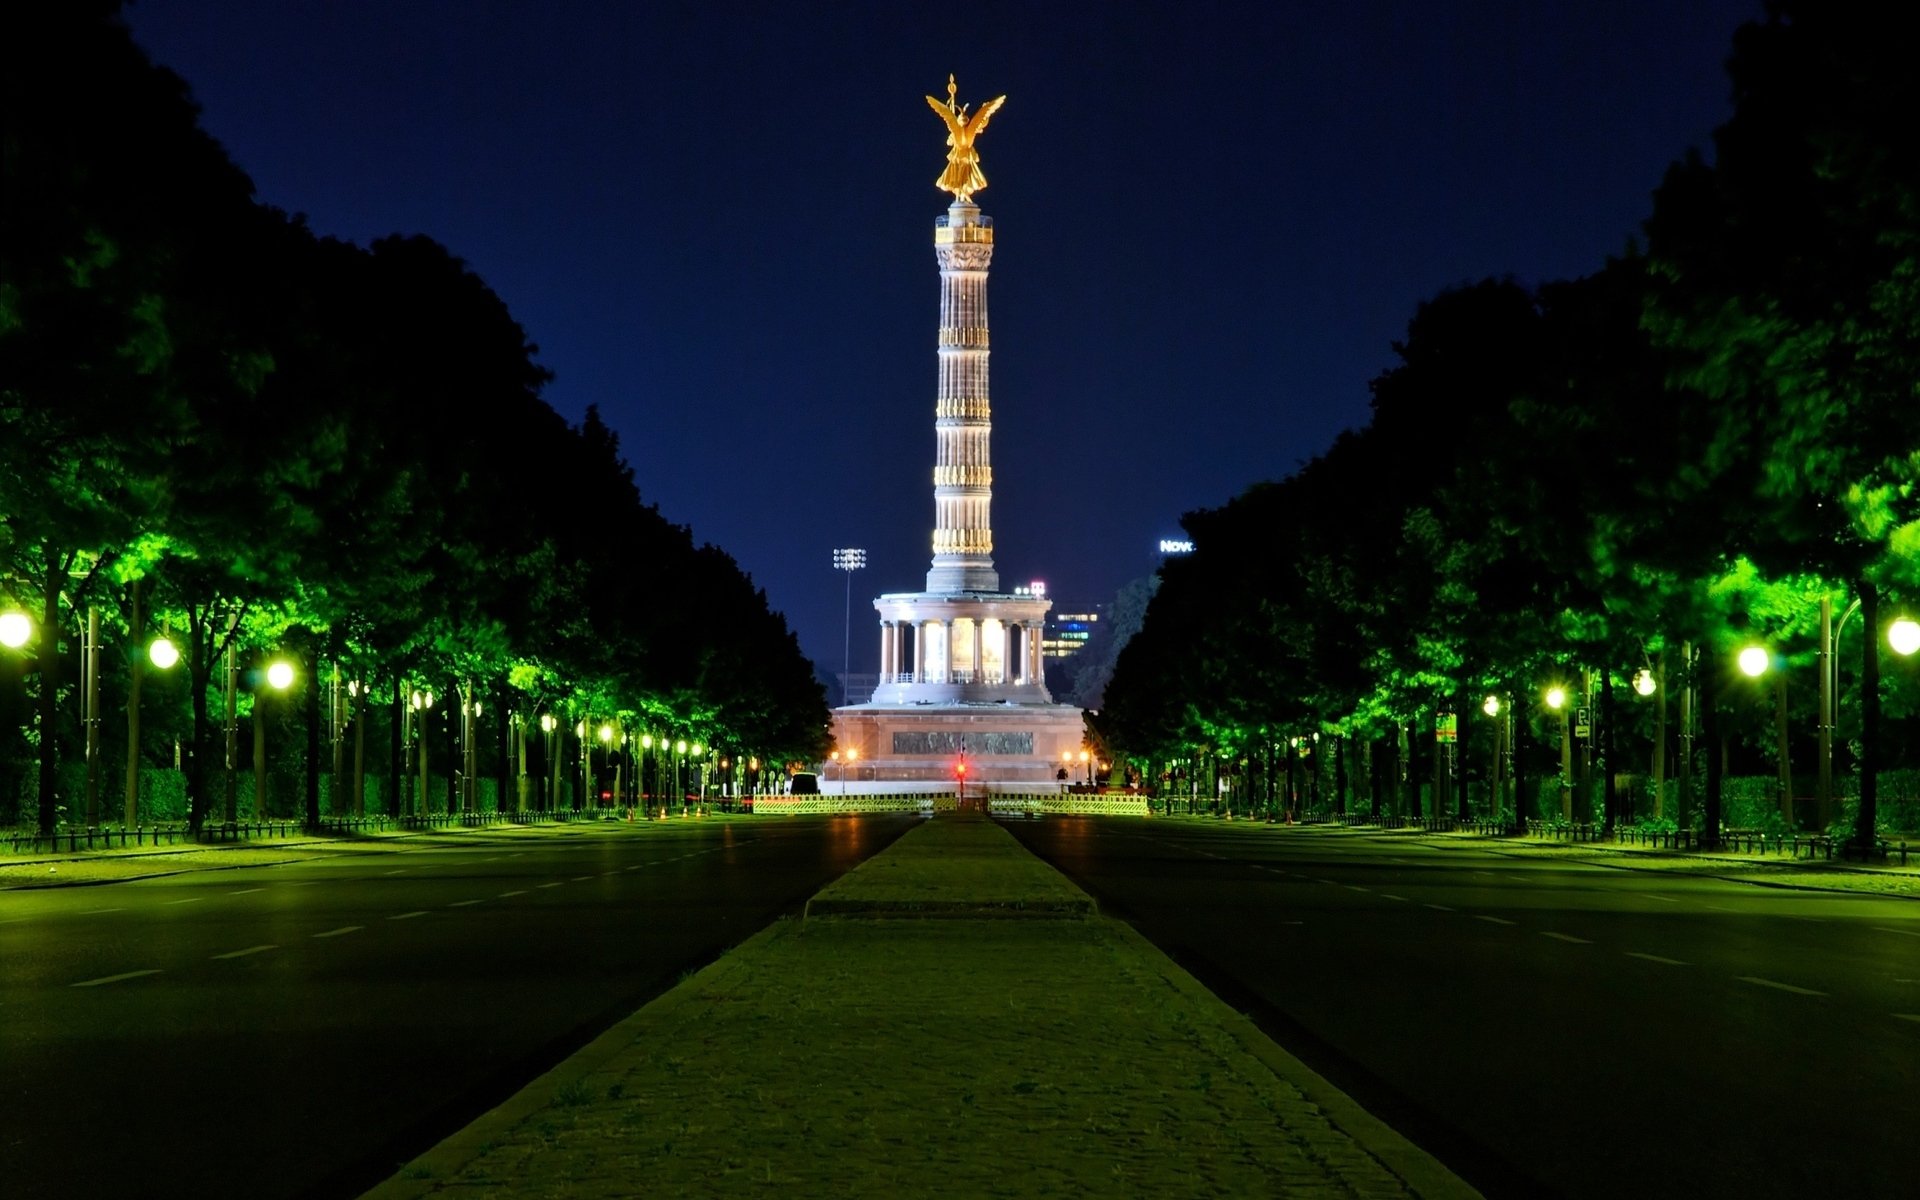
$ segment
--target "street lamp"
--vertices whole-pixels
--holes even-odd
[[[866,567],[866,551],[859,547],[833,550],[833,566],[846,573],[845,611],[843,617],[843,705],[850,704],[850,601],[852,572]]]
[[[1757,678],[1765,672],[1770,664],[1770,656],[1765,648],[1757,645],[1750,645],[1739,651],[1737,658],[1738,669],[1749,678]]]
[[[1567,709],[1567,692],[1561,685],[1552,685],[1546,690],[1545,699],[1548,707],[1560,715],[1560,784],[1562,820],[1570,823],[1572,814],[1570,714]]]
[[[546,757],[547,792],[545,808],[550,813],[554,807],[557,795],[558,775],[559,767],[555,744],[556,740],[555,734],[559,723],[551,712],[541,714],[539,725],[542,731],[546,736],[544,746]]]
[[[1644,697],[1651,696],[1655,692],[1657,685],[1652,671],[1646,668],[1640,668],[1632,678],[1632,686],[1637,695]]]
[[[253,712],[254,735],[255,816],[257,821],[264,821],[268,815],[266,782],[267,758],[265,719],[265,693],[256,693]],[[285,692],[295,680],[293,666],[284,659],[276,659],[269,663],[264,676],[267,684],[274,692]]]
[[[0,645],[10,649],[20,649],[31,639],[33,632],[33,624],[31,618],[23,612],[15,609],[0,613]]]
[[[681,766],[689,747],[687,742],[683,739],[678,739],[674,745],[674,756],[675,803],[679,804],[684,809],[685,792],[682,785]]]

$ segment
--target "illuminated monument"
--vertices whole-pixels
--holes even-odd
[[[988,185],[979,163],[977,139],[1006,97],[987,102],[969,117],[950,76],[947,102],[926,98],[947,127],[948,162],[935,184],[954,196],[945,216],[935,220],[934,247],[941,278],[932,558],[924,592],[882,594],[874,602],[881,624],[879,683],[870,702],[835,710],[834,734],[841,749],[855,752],[855,781],[950,781],[964,752],[968,780],[1007,785],[1051,784],[1063,753],[1080,749],[1083,725],[1079,708],[1053,704],[1043,680],[1042,636],[1048,599],[1002,593],[992,557],[989,365],[987,278],[994,246],[993,227],[971,198]]]

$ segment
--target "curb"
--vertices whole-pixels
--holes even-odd
[[[1097,904],[1089,897],[1070,899],[990,901],[952,900],[872,900],[823,898],[817,897],[808,901],[803,912],[803,920],[818,917],[891,919],[1057,919],[1071,917],[1083,918],[1097,915]]]

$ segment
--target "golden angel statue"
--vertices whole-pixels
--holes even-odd
[[[972,194],[987,187],[987,180],[979,165],[979,157],[975,145],[977,137],[1006,99],[1004,95],[985,103],[969,118],[966,105],[956,105],[957,84],[950,73],[947,103],[943,103],[931,96],[925,97],[928,103],[945,121],[949,130],[946,144],[950,147],[946,167],[936,181],[936,187],[950,192],[962,203],[970,202]]]

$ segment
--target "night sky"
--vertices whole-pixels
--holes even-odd
[[[1609,3],[705,3],[142,0],[127,19],[148,54],[187,78],[215,135],[273,205],[306,215],[315,231],[364,243],[387,233],[427,233],[466,260],[506,301],[556,377],[545,396],[571,420],[596,403],[618,434],[645,500],[739,560],[823,666],[840,667],[845,577],[831,567],[833,547],[864,546],[871,562],[853,585],[853,670],[876,669],[874,593],[919,590],[929,563],[938,279],[931,246],[945,131],[923,100],[957,73],[961,102],[1010,97],[979,142],[997,245],[992,277],[995,562],[1004,588],[1041,578],[1063,611],[1101,602],[1152,567],[1184,511],[1221,504],[1257,480],[1282,477],[1366,418],[1368,388],[1423,297],[1492,274],[1534,281],[1588,274],[1633,238],[1666,164],[1707,139],[1731,110],[1723,66],[1736,25],[1760,14],[1760,0]]]

